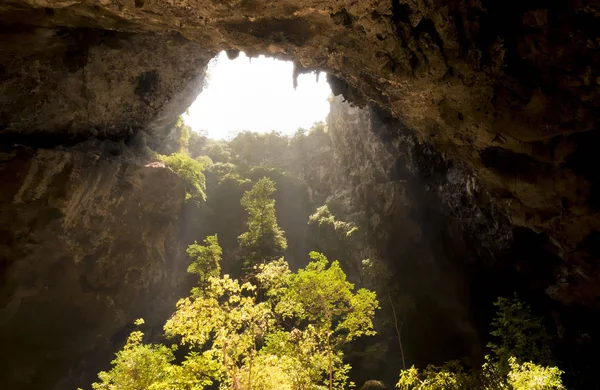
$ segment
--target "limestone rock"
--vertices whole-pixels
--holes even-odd
[[[159,331],[173,309],[176,299],[187,294],[186,257],[179,239],[179,222],[185,191],[181,180],[168,169],[148,168],[123,156],[107,158],[94,152],[18,148],[0,154],[0,176],[3,186],[0,195],[0,258],[1,271],[0,302],[1,385],[7,389],[62,389],[89,385],[100,367],[106,367],[117,345],[126,339],[135,318],[144,317],[150,329]]]

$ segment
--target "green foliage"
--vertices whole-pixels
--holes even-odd
[[[231,149],[229,145],[226,141],[214,140],[209,139],[202,149],[202,154],[207,156],[216,163],[229,163],[232,157],[232,153]]]
[[[375,258],[364,258],[375,255],[365,247],[367,229],[360,229],[356,221],[363,221],[362,215],[353,215],[353,221],[341,221],[330,211],[329,206],[325,205],[318,208],[309,218],[309,227],[318,230],[312,234],[317,237],[319,246],[329,255],[342,259],[342,266],[359,286],[374,289],[383,286],[387,294],[390,288],[389,283],[390,270],[379,260]]]
[[[164,388],[169,376],[170,363],[174,358],[171,350],[164,346],[142,345],[134,345],[128,344],[123,351],[118,352],[116,359],[112,363],[114,366],[112,370],[108,372],[100,372],[99,375],[100,382],[92,385],[93,389],[98,390],[110,389],[129,390],[155,389]]]
[[[210,167],[214,164],[212,160],[209,156],[200,156],[195,159],[195,160],[201,164],[206,168]]]
[[[335,232],[346,237],[350,237],[359,230],[355,223],[345,222],[337,220],[333,214],[329,210],[327,204],[318,208],[314,214],[309,217],[309,223],[315,223],[320,226],[327,225],[333,228]]]
[[[257,353],[257,343],[263,338],[268,330],[274,323],[274,317],[269,303],[257,301],[256,286],[249,283],[241,283],[226,275],[222,278],[209,278],[210,283],[208,287],[202,290],[194,289],[191,297],[180,300],[177,305],[177,311],[165,326],[167,336],[179,336],[182,344],[202,349],[216,362],[220,368],[216,379],[229,385],[239,382],[241,373],[244,367],[251,365]]]
[[[497,308],[497,313],[491,324],[493,329],[491,335],[499,339],[499,343],[489,343],[491,355],[486,356],[486,363],[478,370],[467,373],[458,362],[450,362],[440,367],[430,365],[421,371],[414,367],[401,371],[397,387],[406,390],[447,390],[477,388],[492,390],[508,389],[517,390],[557,390],[564,389],[561,379],[562,371],[555,367],[544,366],[551,364],[550,339],[543,326],[540,318],[534,317],[528,304],[521,302],[516,295],[512,298],[499,298],[494,304]]]
[[[457,390],[473,388],[473,380],[469,375],[465,373],[460,363],[455,361],[451,361],[440,367],[432,365],[427,366],[423,371],[420,371],[413,366],[406,370],[401,370],[400,379],[396,386],[401,389],[406,390],[412,389],[419,390]]]
[[[249,217],[247,223],[248,231],[239,236],[238,239],[241,249],[244,254],[244,262],[246,267],[250,268],[255,265],[275,259],[283,254],[283,252],[287,247],[287,242],[285,238],[283,230],[278,226],[275,211],[275,200],[271,197],[275,190],[275,184],[271,179],[264,177],[257,182],[250,190],[245,192],[240,203],[248,213]]]
[[[113,368],[107,372],[98,373],[99,382],[92,384],[93,390],[164,390],[187,389],[201,389],[211,384],[210,373],[215,370],[214,364],[205,359],[193,359],[181,366],[172,364],[174,359],[173,351],[177,348],[154,344],[142,344],[144,334],[139,331],[134,331],[130,335],[126,344],[123,349],[117,353],[116,357],[112,362]],[[142,325],[144,320],[140,319],[135,321],[135,325]],[[196,373],[192,376],[188,373]]]
[[[389,279],[391,274],[390,270],[386,264],[380,260],[376,259],[364,259],[361,261],[360,278],[360,285],[372,289],[376,288],[378,286],[388,286]],[[387,287],[389,294],[389,287]],[[407,309],[405,306],[403,309]]]
[[[194,288],[190,296],[179,301],[175,312],[165,325],[166,336],[175,337],[190,351],[180,364],[174,363],[173,349],[162,345],[142,344],[142,332],[133,332],[127,344],[114,361],[112,371],[99,373],[99,383],[94,384],[94,390],[189,389],[202,389],[216,381],[225,389],[263,390],[282,389],[324,389],[327,384],[336,389],[347,389],[350,366],[344,363],[341,345],[359,336],[374,334],[371,321],[377,306],[375,294],[363,289],[356,291],[336,262],[328,266],[328,261],[323,255],[313,252],[310,257],[314,260],[303,270],[293,274],[283,259],[259,265],[254,283],[243,283],[226,275],[222,277],[208,277],[207,284],[201,288]],[[215,258],[220,249],[215,236],[206,239],[207,246],[193,249],[193,255]],[[198,270],[192,266],[192,273]]]
[[[281,314],[285,317],[291,317],[300,320],[307,320],[315,324],[316,329],[337,343],[342,344],[362,335],[375,335],[371,319],[379,305],[374,293],[365,289],[360,289],[353,294],[354,286],[346,280],[346,275],[336,260],[328,266],[329,262],[325,256],[317,252],[311,252],[310,256],[313,261],[305,268],[290,276],[287,289],[276,309]]]
[[[480,372],[466,373],[459,362],[451,362],[439,367],[430,365],[426,369],[421,371],[414,367],[401,371],[400,378],[396,386],[404,390],[447,390],[476,389],[496,390],[501,389],[524,390],[559,390],[564,389],[561,378],[563,372],[556,367],[546,367],[529,362],[518,364],[516,358],[512,357],[506,362],[510,370],[504,374],[499,376],[497,363],[487,363]]]
[[[175,312],[164,327],[167,337],[175,337],[187,354],[174,359],[174,349],[163,345],[142,343],[142,332],[133,332],[126,346],[118,353],[111,370],[100,374],[96,389],[201,389],[214,383],[223,389],[301,389],[348,388],[349,365],[344,361],[343,346],[360,337],[375,334],[372,319],[378,306],[375,293],[364,289],[354,289],[337,261],[330,264],[324,255],[314,252],[310,254],[312,260],[306,268],[294,273],[281,256],[288,245],[283,230],[278,226],[274,201],[275,180],[286,181],[289,192],[296,193],[293,181],[300,182],[280,169],[290,159],[280,150],[267,156],[282,166],[266,167],[235,165],[229,162],[250,158],[254,151],[235,144],[234,154],[226,143],[205,142],[203,150],[212,148],[215,153],[193,159],[188,154],[193,142],[182,132],[181,151],[170,156],[160,156],[167,166],[183,178],[190,196],[204,197],[205,185],[203,169],[208,166],[208,177],[222,195],[235,195],[248,216],[247,231],[238,237],[239,249],[252,273],[239,279],[221,274],[222,249],[216,235],[206,237],[201,245],[195,242],[186,250],[192,259],[187,271],[199,276],[199,283],[189,296],[179,301]],[[287,138],[274,133],[257,139],[253,147],[267,144],[274,151],[285,143],[289,147]],[[249,186],[250,180],[256,181],[253,187],[241,194]],[[354,232],[344,231],[344,235],[349,237]]]
[[[521,301],[515,293],[513,298],[500,297],[494,304],[497,308],[497,313],[491,324],[493,329],[491,335],[495,337],[498,341],[487,344],[493,354],[500,362],[508,362],[509,358],[514,356],[521,361],[532,361],[546,365],[552,364],[552,354],[550,348],[551,339],[542,323],[542,319],[533,315],[529,306]]]
[[[337,382],[337,386],[347,382],[346,372],[348,368],[342,362],[342,355],[338,348],[358,337],[365,335],[375,335],[372,320],[378,305],[375,293],[364,289],[354,292],[354,286],[346,280],[346,276],[336,260],[328,266],[329,262],[324,255],[311,251],[310,256],[313,261],[304,269],[299,270],[296,274],[291,274],[288,281],[288,286],[276,307],[276,312],[286,318],[293,319],[297,326],[306,320],[312,325],[304,331],[313,334],[315,338],[321,341],[321,350],[311,350],[311,356],[316,357],[321,356],[321,364],[327,359],[330,375],[330,386]]]
[[[206,237],[204,241],[205,245],[203,246],[195,242],[187,248],[187,254],[192,258],[192,262],[188,267],[187,272],[194,274],[199,275],[201,285],[205,285],[208,281],[210,277],[216,277],[220,276],[221,266],[220,267],[222,253],[222,249],[218,242],[218,238],[216,234],[215,235]]]
[[[513,357],[509,358],[510,371],[508,374],[508,382],[513,389],[518,390],[537,390],[564,389],[564,386],[562,385],[561,376],[563,372],[556,367],[544,367],[528,362],[520,364],[518,363],[516,358]]]
[[[206,200],[206,180],[203,172],[206,166],[201,162],[194,159],[185,153],[178,152],[168,156],[160,155],[159,158],[168,167],[180,177],[185,183],[187,194],[185,199],[202,200]]]
[[[287,152],[289,141],[288,137],[278,132],[272,132],[263,134],[248,131],[244,131],[237,134],[235,138],[230,141],[229,145],[234,155],[235,162],[239,165],[254,166],[268,165],[273,167],[288,168],[287,163],[288,154]]]

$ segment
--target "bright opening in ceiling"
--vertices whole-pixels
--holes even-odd
[[[234,60],[230,60],[225,52],[221,52],[209,65],[207,73],[207,86],[190,107],[188,114],[184,115],[185,123],[195,131],[214,139],[230,139],[240,132],[246,130],[263,133],[273,131],[278,131],[285,134],[294,134],[299,127],[309,129],[315,122],[324,121],[329,112],[328,96],[332,93],[323,72],[317,80],[315,73],[299,75],[297,88],[293,89],[293,63],[262,56],[250,59],[243,52]]]

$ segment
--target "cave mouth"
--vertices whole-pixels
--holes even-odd
[[[254,58],[249,57],[243,52],[233,54],[223,51],[208,64],[203,90],[183,116],[185,123],[198,133],[213,139],[231,139],[241,132],[246,131],[261,133],[276,131],[286,135],[292,135],[300,128],[308,129],[316,123],[325,121],[329,111],[329,99],[331,91],[325,75],[313,72],[308,74],[296,74],[293,62],[280,60],[262,55]]]

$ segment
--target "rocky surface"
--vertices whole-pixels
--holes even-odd
[[[158,36],[150,34],[134,34],[90,28],[71,29],[65,28],[46,29],[37,27],[4,25],[0,29],[2,43],[0,53],[0,136],[6,142],[18,142],[45,147],[60,144],[81,142],[89,137],[130,140],[142,129],[155,136],[157,141],[164,138],[179,110],[190,105],[201,90],[204,77],[205,66],[213,55],[174,33]]]
[[[126,153],[115,156],[110,152],[122,146],[96,143],[91,152],[70,149],[48,150],[19,147],[0,153],[0,180],[3,184],[0,196],[0,343],[3,352],[0,361],[0,386],[4,389],[63,389],[89,386],[99,369],[107,366],[117,346],[126,339],[135,318],[144,317],[150,328],[160,328],[172,311],[176,300],[187,293],[186,272],[187,261],[179,239],[179,220],[185,192],[182,182],[168,169],[146,168]]]
[[[491,263],[496,260],[492,256],[508,249],[512,244],[512,232],[507,222],[489,205],[482,201],[487,195],[477,187],[477,180],[463,167],[446,161],[428,146],[419,144],[414,134],[388,115],[376,109],[353,107],[337,96],[332,103],[328,123],[333,158],[326,176],[329,180],[331,195],[328,200],[329,207],[339,218],[357,223],[362,240],[358,262],[363,258],[382,261],[386,274],[374,281],[383,310],[382,317],[391,323],[393,316],[391,300],[402,324],[403,349],[407,366],[441,363],[451,359],[460,359],[472,365],[483,357],[485,332],[477,322],[475,307],[481,303],[480,312],[487,311],[498,291],[485,293],[490,302],[473,298],[483,292],[473,288],[469,269],[473,263]],[[385,361],[390,370],[377,378],[393,384],[396,368],[402,365],[395,332],[385,321],[378,330],[386,342],[389,351]],[[346,253],[339,258],[352,257],[352,253]],[[366,360],[357,366],[370,366]],[[323,243],[326,252],[328,243]]]
[[[393,318],[388,298],[392,300],[402,323],[402,340],[407,365],[439,364],[455,358],[468,365],[479,365],[486,351],[485,344],[489,332],[488,323],[494,312],[492,304],[498,296],[510,296],[515,292],[532,305],[554,337],[556,358],[561,367],[568,367],[564,382],[571,388],[587,388],[594,380],[596,360],[588,356],[597,348],[599,315],[593,308],[573,304],[566,306],[548,298],[548,292],[557,288],[555,275],[560,273],[564,266],[561,259],[554,254],[547,236],[513,225],[492,201],[489,193],[465,163],[448,161],[428,144],[419,143],[413,132],[384,112],[372,107],[361,109],[344,102],[338,97],[332,101],[328,124],[331,141],[331,159],[316,167],[311,173],[314,182],[329,186],[328,206],[340,219],[356,222],[364,234],[351,238],[350,249],[336,259],[352,259],[352,252],[359,252],[358,262],[365,257],[385,263],[385,276],[374,282],[383,307],[379,318]],[[378,330],[389,351],[384,363],[373,365],[371,356],[356,363],[361,375],[374,373],[361,379],[383,379],[388,383],[394,383],[396,368],[402,364],[395,334],[383,322]],[[328,242],[318,241],[325,253],[341,253]],[[389,372],[381,372],[381,366],[391,367]],[[351,267],[349,277],[358,281]]]
[[[4,136],[33,132],[40,136],[79,134],[84,137],[94,133],[125,137],[134,129],[151,126],[156,134],[186,108],[198,87],[198,74],[207,59],[221,49],[242,50],[251,55],[264,54],[297,61],[296,72],[323,70],[329,72],[333,90],[360,104],[371,100],[446,155],[466,163],[491,194],[491,199],[514,224],[545,234],[565,263],[558,287],[550,292],[559,300],[595,305],[598,248],[595,242],[599,230],[597,157],[593,145],[597,142],[599,30],[600,1],[573,0],[553,3],[526,1],[510,6],[494,0],[470,1],[463,0],[319,1],[188,0],[184,1],[125,0],[102,1],[82,0],[11,0],[0,3],[0,21],[2,25],[0,130]]]

